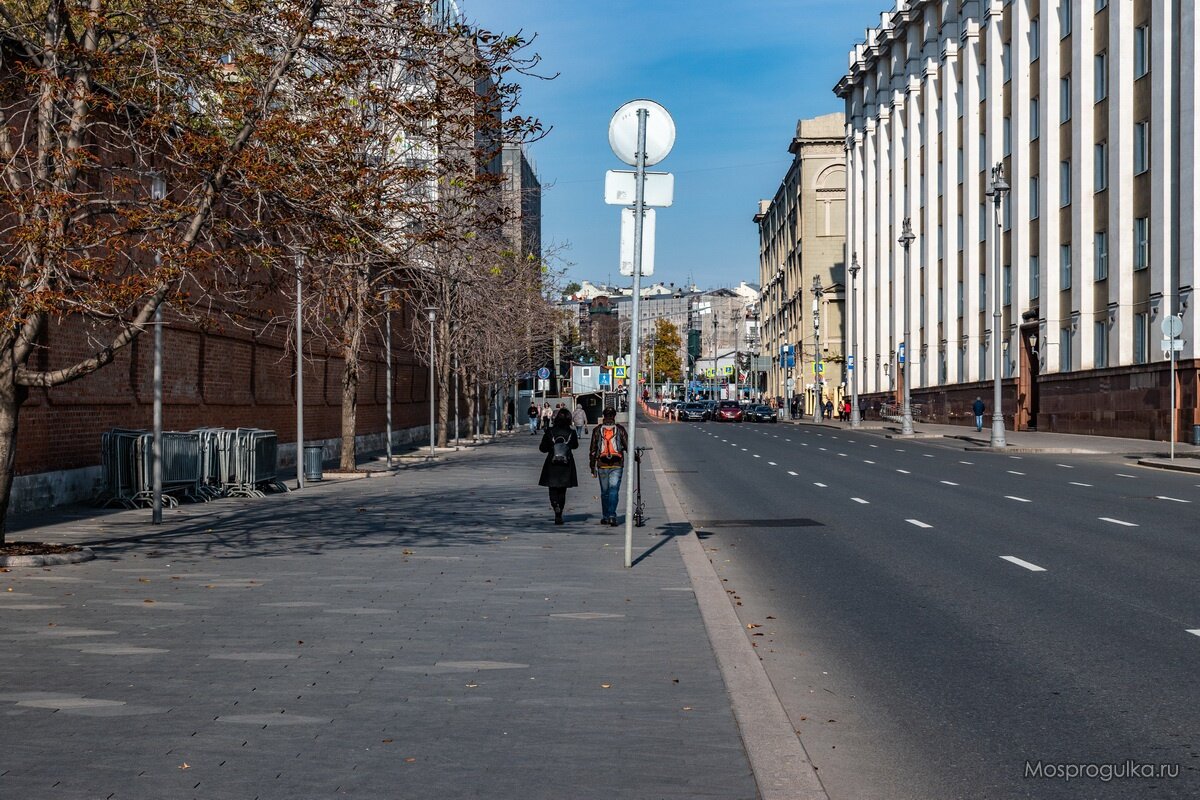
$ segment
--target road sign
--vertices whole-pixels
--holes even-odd
[[[620,255],[620,275],[633,276],[634,262],[635,210],[631,208],[623,208],[621,214]],[[644,211],[642,239],[641,275],[646,276],[652,275],[654,267],[655,219],[655,211],[650,207]]]
[[[637,166],[638,132],[639,126],[638,111],[644,108],[647,112],[645,134],[645,166],[652,166],[667,156],[673,147],[676,133],[673,119],[663,106],[651,100],[639,99],[624,104],[613,115],[608,130],[610,146],[617,157],[630,166]]]
[[[814,374],[819,375],[823,374],[824,368],[824,363],[819,361],[814,363]]]
[[[846,367],[847,371],[852,371],[854,368],[854,358],[851,354],[851,356],[847,356],[846,361]]]
[[[537,391],[542,392],[549,392],[549,379],[539,379]]]
[[[599,386],[604,387],[608,387],[612,385],[612,374],[607,371],[602,371],[599,376]]]
[[[788,391],[792,390],[795,386],[795,379],[790,377],[786,379],[786,384]]]
[[[542,367],[537,371],[538,378],[545,380],[550,377],[550,371],[547,367]]]
[[[619,366],[614,369],[614,377],[618,379],[625,379],[627,376],[627,367],[623,366]]]
[[[1182,352],[1184,348],[1184,341],[1181,339],[1162,339],[1162,350],[1164,353],[1171,352]]]
[[[605,177],[605,202],[610,205],[633,206],[636,201],[636,172],[623,170],[608,170]],[[646,172],[643,194],[643,204],[649,207],[669,207],[673,204],[674,182],[674,175],[670,173],[656,172]]]
[[[731,365],[727,365],[721,368],[724,375],[732,375],[734,372],[734,367]]]
[[[709,368],[705,368],[704,372],[705,376],[710,378],[715,376],[715,369],[710,367]]]
[[[901,342],[899,345],[897,350],[898,364],[905,364],[906,352],[905,343]]]
[[[1173,315],[1168,315],[1161,321],[1161,329],[1165,339],[1175,339],[1182,333],[1183,325],[1181,318]]]
[[[615,366],[615,360],[614,356],[610,355],[607,358],[607,366],[611,367]]]

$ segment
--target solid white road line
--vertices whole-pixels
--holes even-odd
[[[1107,517],[1099,517],[1100,520],[1123,526],[1132,527],[1138,527],[1138,524]]]
[[[827,488],[827,485],[823,483],[818,482],[814,482],[814,486],[816,486],[822,488]]]
[[[940,483],[951,486],[958,486],[959,484],[951,481],[943,480]]]
[[[1005,499],[1008,499],[1020,502],[1027,503],[1033,502],[1031,500],[1015,496],[1005,496]]]
[[[1157,496],[1156,499],[1175,502],[1180,503],[1189,503],[1192,502],[1188,500],[1175,498],[1167,496]]]
[[[862,498],[856,497],[852,497],[851,500],[860,504],[869,504],[869,501]]]
[[[1001,556],[1002,559],[1034,572],[1043,572],[1047,569],[1014,556]]]
[[[1072,485],[1083,487],[1092,488],[1093,486],[1092,484],[1077,482],[1071,481],[1073,482],[1068,482]]]
[[[798,476],[798,473],[789,470],[788,473],[789,475],[794,476]]]
[[[911,524],[917,527],[927,529],[933,526],[916,519],[907,519],[906,521]]]

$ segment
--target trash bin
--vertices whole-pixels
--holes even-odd
[[[322,445],[305,445],[303,449],[303,459],[304,477],[306,481],[323,481],[323,470],[324,450]]]
[[[1196,446],[1200,446],[1200,425],[1193,425],[1192,444]]]

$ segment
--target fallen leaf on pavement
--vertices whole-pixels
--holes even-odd
[[[190,769],[190,766],[186,761],[179,766],[180,771],[181,770],[185,770]]]
[[[600,684],[601,688],[606,689],[607,689],[611,688],[611,684],[607,683],[604,683]]]
[[[760,624],[752,623],[746,625],[747,629],[753,629],[757,628],[762,627]]]

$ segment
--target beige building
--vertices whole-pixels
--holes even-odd
[[[799,122],[789,147],[794,159],[773,199],[761,201],[754,219],[759,228],[761,289],[759,331],[762,355],[772,359],[772,369],[767,373],[766,394],[770,397],[803,397],[805,410],[810,413],[819,394],[837,403],[847,391],[843,317],[846,205],[845,127],[842,113],[835,113]],[[820,292],[814,292],[814,281],[819,282]]]
[[[1160,345],[1160,324],[1166,315],[1183,316],[1179,416],[1181,432],[1196,424],[1196,350],[1200,319],[1189,307],[1200,263],[1200,211],[1194,190],[1200,159],[1200,16],[1191,0],[900,0],[849,54],[849,69],[834,90],[846,102],[849,250],[861,263],[857,333],[862,361],[860,387],[879,398],[894,392],[904,307],[911,315],[907,370],[913,397],[931,419],[961,420],[975,395],[987,393],[995,377],[993,335],[997,310],[1004,414],[1018,427],[1162,438],[1169,429],[1169,373]],[[997,164],[1009,188],[997,215],[991,190]],[[907,271],[899,239],[905,218],[912,221],[911,266]]]

